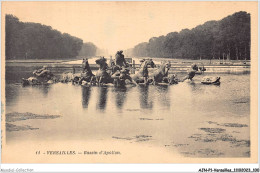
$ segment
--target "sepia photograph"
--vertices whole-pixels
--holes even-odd
[[[233,1],[226,2],[214,1],[195,2],[191,1],[169,1],[165,2],[155,1],[105,1],[101,2],[73,1],[61,2],[55,1],[2,2],[1,21],[1,42],[2,50],[1,54],[2,148],[2,163],[258,163],[258,157],[258,30],[258,1],[245,2]]]

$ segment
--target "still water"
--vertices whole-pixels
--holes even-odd
[[[193,82],[189,81],[170,86],[141,86],[121,88],[116,88],[112,86],[101,87],[95,86],[81,86],[61,83],[45,86],[32,86],[24,87],[15,82],[7,82],[6,89],[6,113],[25,113],[27,112],[39,115],[60,115],[60,117],[51,119],[45,118],[34,118],[17,121],[7,122],[12,125],[15,125],[16,129],[9,129],[6,134],[8,146],[24,141],[79,141],[96,141],[109,140],[132,145],[146,145],[152,148],[155,147],[177,152],[184,157],[250,157],[250,137],[249,133],[250,117],[250,75],[221,74],[221,83],[219,86],[211,85],[204,85],[199,82],[204,75],[196,75]]]

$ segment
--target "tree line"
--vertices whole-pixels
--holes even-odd
[[[5,30],[6,41],[5,44],[6,48],[5,51],[6,55],[6,59],[64,59],[73,58],[79,55],[84,56],[91,56],[95,55],[97,48],[93,43],[83,43],[82,39],[72,36],[66,33],[62,33],[54,29],[50,26],[43,25],[38,23],[26,22],[22,22],[16,17],[9,14],[5,16],[6,21]]]
[[[173,58],[196,59],[219,59],[221,58],[235,60],[246,59],[250,59],[250,14],[242,11],[226,17],[221,20],[217,21],[209,21],[190,30],[188,29],[184,29],[179,32],[173,32],[169,33],[165,36],[154,37],[150,38],[149,42],[144,42],[137,45],[134,48],[126,50],[127,53],[132,56],[143,57],[158,57]]]

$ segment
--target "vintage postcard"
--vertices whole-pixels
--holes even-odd
[[[14,2],[3,1],[1,15],[2,52],[1,56],[2,126],[2,163],[258,163],[258,5],[256,1],[246,2],[232,1],[228,2],[212,1],[199,2],[183,1],[151,2],[145,1],[69,2],[47,1]]]

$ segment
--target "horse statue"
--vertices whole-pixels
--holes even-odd
[[[155,85],[158,83],[165,82],[165,83],[169,83],[168,72],[171,66],[170,62],[169,61],[165,61],[167,62],[162,63],[158,69],[151,73],[150,78],[152,78],[154,86]]]
[[[83,81],[87,83],[88,82],[90,82],[90,84],[96,84],[94,83],[95,79],[95,75],[92,72],[92,71],[88,62],[88,59],[83,59],[82,66],[82,71],[80,75],[80,78],[79,76],[75,76],[73,82],[78,82],[76,83],[82,84]]]
[[[103,57],[101,57],[95,61],[97,65],[98,63],[99,67],[99,68],[96,74],[96,83],[97,81],[98,85],[101,85],[109,83],[113,83],[113,80],[107,71],[108,69],[109,68],[107,62],[106,64],[106,59]]]
[[[144,83],[146,86],[148,83],[148,76],[149,78],[148,71],[148,67],[154,68],[155,66],[154,61],[153,63],[152,59],[145,59],[142,61],[141,62],[140,68],[138,72],[132,76],[133,81],[135,81],[135,83]]]

